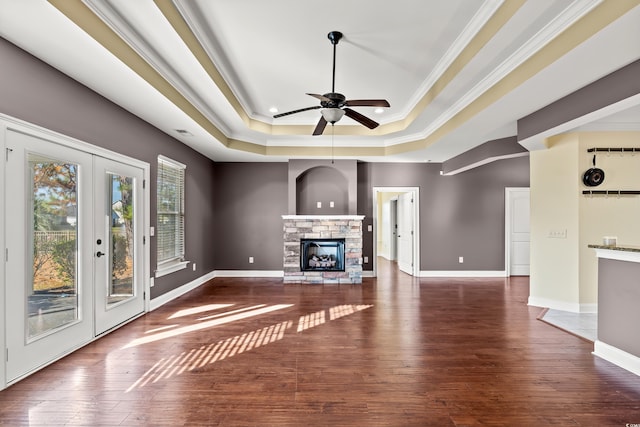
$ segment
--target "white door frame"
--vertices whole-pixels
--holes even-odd
[[[512,247],[511,236],[511,204],[513,196],[516,192],[525,191],[530,191],[530,187],[505,187],[505,257],[505,276],[508,277],[511,275],[511,251]]]
[[[6,135],[8,129],[38,138],[47,140],[51,142],[94,155],[100,156],[143,169],[145,182],[150,183],[150,164],[121,154],[65,135],[4,114],[0,113],[0,144],[3,158],[0,162],[0,198],[5,206],[7,201],[5,193],[6,169],[5,158],[7,154]],[[142,261],[145,301],[145,312],[150,311],[150,279],[151,275],[150,262],[150,244],[146,243],[143,250],[144,257]],[[150,193],[146,187],[143,194],[144,210],[143,227],[145,238],[148,242],[150,222]],[[0,306],[4,312],[6,305],[5,295],[6,289],[6,275],[4,262],[0,262]],[[0,316],[0,343],[3,355],[6,348],[6,336],[7,320],[4,316]],[[5,357],[0,357],[0,390],[4,389],[7,385]],[[6,248],[5,220],[3,217],[0,227],[0,247]]]
[[[373,196],[373,216],[372,214],[373,224],[372,226],[373,230],[373,277],[377,277],[377,247],[378,207],[378,193],[390,192],[395,193],[404,193],[411,192],[414,197],[414,208],[413,217],[414,223],[413,232],[413,276],[420,277],[420,232],[419,227],[420,223],[419,208],[419,187],[373,187],[372,198]]]

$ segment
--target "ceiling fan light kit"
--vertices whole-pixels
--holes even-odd
[[[373,120],[347,107],[361,106],[368,107],[391,107],[387,100],[379,99],[347,100],[343,94],[335,92],[336,47],[343,34],[338,31],[332,31],[327,35],[333,46],[332,91],[323,95],[311,93],[306,94],[320,100],[320,105],[294,110],[288,112],[277,114],[272,117],[277,118],[309,110],[321,109],[321,117],[313,132],[314,136],[322,134],[327,124],[328,123],[335,124],[345,115],[365,126],[370,129],[376,128],[379,124]]]
[[[345,115],[345,111],[339,108],[326,108],[321,110],[322,117],[329,123],[333,124],[337,122]]]

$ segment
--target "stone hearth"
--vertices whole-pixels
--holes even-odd
[[[292,283],[325,284],[329,283],[344,284],[362,284],[362,243],[363,237],[362,224],[364,216],[356,215],[283,215],[284,249],[284,283]],[[341,239],[345,238],[345,271],[302,271],[300,261],[301,239]]]

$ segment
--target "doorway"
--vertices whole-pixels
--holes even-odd
[[[419,276],[420,272],[419,241],[419,187],[373,187],[373,230],[374,234],[373,257],[373,275],[377,276],[377,256],[379,255],[396,262],[400,270],[413,276]]]
[[[6,254],[4,307],[6,315],[3,325],[6,345],[6,384],[12,383],[84,345],[108,330],[144,312],[149,253],[144,247],[144,230],[148,221],[148,196],[144,194],[143,184],[148,173],[148,164],[108,152],[111,159],[104,158],[106,151],[74,141],[69,142],[43,132],[6,127],[3,141],[6,149],[5,177],[4,193],[5,197],[4,220]]]

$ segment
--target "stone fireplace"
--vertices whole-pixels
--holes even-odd
[[[284,283],[325,284],[329,283],[344,284],[362,284],[362,223],[364,216],[354,215],[283,215],[284,251]],[[338,262],[343,258],[343,263]],[[313,265],[309,265],[311,259]]]
[[[363,222],[364,216],[356,215],[357,209],[357,160],[311,160],[293,159],[289,162],[288,179],[288,215],[283,215],[284,250],[283,257],[284,283],[330,284],[362,284]]]

